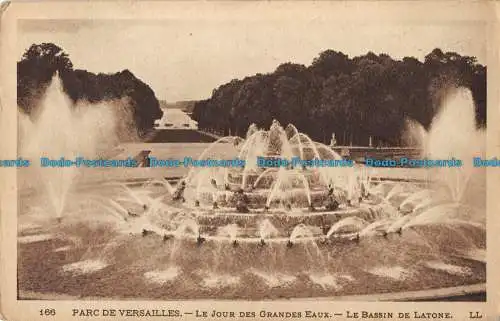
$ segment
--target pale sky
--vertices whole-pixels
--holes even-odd
[[[20,22],[18,32],[18,57],[33,43],[52,42],[63,48],[69,55],[75,67],[97,73],[112,73],[127,69],[153,88],[158,99],[164,99],[170,102],[181,100],[202,99],[210,97],[213,89],[233,79],[261,73],[272,72],[280,63],[291,62],[309,65],[320,52],[329,49],[341,51],[351,58],[372,51],[377,54],[386,53],[397,59],[407,56],[412,56],[422,61],[425,55],[438,46],[444,51],[455,51],[462,55],[476,56],[481,64],[486,64],[486,33],[484,24],[471,22],[422,24],[414,23],[403,24],[366,22],[346,23],[323,19],[292,19],[276,21],[270,18],[242,20],[198,20],[176,19],[149,21],[145,20],[49,20],[39,21],[27,20]]]

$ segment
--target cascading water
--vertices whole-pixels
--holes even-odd
[[[292,160],[295,156],[301,160],[308,160],[312,158],[320,160],[342,160],[341,156],[324,144],[317,143],[303,133],[299,132],[296,127],[290,124],[284,129],[276,119],[271,125],[268,131],[260,129],[254,124],[250,125],[245,141],[238,145],[237,158],[245,161],[245,166],[241,168],[225,168],[219,171],[215,169],[191,169],[185,179],[191,187],[195,188],[195,200],[212,199],[219,194],[225,194],[224,200],[231,189],[239,188],[245,190],[263,190],[268,189],[265,205],[270,207],[274,200],[278,199],[285,203],[291,203],[290,199],[295,199],[297,195],[304,195],[306,199],[303,206],[312,206],[314,202],[313,195],[313,187],[318,194],[318,187],[324,190],[331,185],[347,192],[351,198],[355,197],[355,193],[359,188],[355,169],[344,167],[324,167],[308,168],[298,165],[294,166],[264,167],[257,164],[258,157],[266,157],[270,159],[281,159]],[[199,158],[212,157],[211,153],[217,145],[235,141],[235,137],[228,136],[219,139],[204,150]],[[212,189],[214,180],[219,185],[224,187],[226,191],[217,192]],[[192,195],[192,191],[187,190],[187,194]],[[266,187],[262,189],[259,183]],[[201,196],[206,193],[207,198]]]
[[[155,297],[170,298],[212,298],[216,297],[258,299],[265,297],[327,296],[387,292],[394,286],[412,290],[426,289],[442,285],[443,280],[450,286],[484,282],[485,263],[476,259],[484,249],[484,231],[479,223],[467,223],[467,218],[477,215],[462,197],[460,206],[444,192],[445,188],[427,184],[423,187],[400,179],[383,182],[378,169],[369,170],[361,165],[337,168],[305,166],[262,167],[255,164],[258,156],[284,159],[293,157],[337,160],[341,157],[327,146],[314,142],[291,125],[284,129],[274,121],[269,132],[251,125],[244,143],[235,145],[241,138],[225,137],[209,145],[198,158],[221,158],[215,147],[223,143],[224,155],[234,147],[233,155],[248,162],[244,168],[199,168],[192,170],[174,186],[164,182],[163,178],[149,179],[146,183],[112,184],[113,188],[102,189],[103,195],[91,196],[92,212],[111,211],[115,217],[111,228],[108,222],[91,225],[81,218],[79,230],[68,227],[68,231],[78,236],[80,247],[91,244],[80,262],[54,264],[54,273],[84,274],[90,280],[101,277],[100,270],[120,271],[120,276],[134,280],[134,286],[127,288],[126,296],[134,295],[155,284]],[[36,284],[37,270],[30,274],[21,272],[20,284]],[[52,262],[61,261],[60,251],[72,251],[74,242],[58,247]],[[471,271],[469,279],[454,275],[455,271]],[[31,235],[22,235],[22,247],[29,245]],[[101,235],[100,224],[105,224],[109,234]],[[39,236],[37,245],[48,239],[46,233]],[[105,276],[98,284],[108,284]],[[124,223],[115,224],[122,216]],[[104,285],[103,295],[109,295]],[[141,278],[146,284],[141,288]],[[92,288],[93,282],[84,286]],[[365,284],[374,284],[368,289]]]
[[[484,155],[485,141],[485,131],[476,129],[474,101],[473,100],[471,90],[460,88],[455,90],[448,96],[439,112],[433,121],[425,140],[425,147],[424,154],[433,159],[448,159],[455,158],[463,161],[463,166],[456,168],[445,168],[439,169],[436,178],[448,186],[453,202],[461,202],[474,169],[472,165],[472,157]]]
[[[266,219],[266,220],[261,221],[259,225],[259,230],[258,228],[259,235],[262,240],[265,240],[269,238],[274,236],[279,235],[279,232],[270,221]]]
[[[462,161],[462,166],[456,167],[430,169],[435,183],[445,186],[449,197],[445,198],[436,188],[432,191],[426,190],[411,195],[399,206],[403,210],[411,204],[413,214],[411,219],[407,221],[406,226],[412,226],[416,224],[439,224],[448,219],[446,214],[453,213],[459,216],[463,211],[463,207],[468,201],[464,199],[467,193],[473,193],[473,198],[480,199],[480,191],[470,189],[471,178],[482,182],[479,186],[484,186],[484,169],[473,168],[472,158],[478,156],[484,156],[485,140],[485,131],[476,127],[474,102],[470,90],[463,88],[456,88],[446,98],[440,110],[434,119],[428,132],[423,131],[421,127],[415,126],[417,134],[413,134],[423,138],[423,156],[433,159],[458,159]],[[477,219],[473,217],[468,219]]]

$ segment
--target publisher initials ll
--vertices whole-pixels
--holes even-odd
[[[469,312],[469,315],[470,319],[481,319],[483,317],[482,314],[481,314],[477,311],[475,312]]]

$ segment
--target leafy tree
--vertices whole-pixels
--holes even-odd
[[[22,111],[30,114],[33,108],[38,102],[56,72],[62,75],[72,71],[73,66],[67,54],[63,49],[52,43],[43,43],[38,45],[34,44],[24,53],[21,59],[17,64],[17,69],[18,105]]]
[[[477,126],[486,126],[486,67],[478,64],[475,57],[462,56],[454,52],[444,52],[437,47],[429,53],[422,62],[413,57],[405,57],[401,60],[395,60],[385,53],[378,54],[371,52],[351,59],[340,51],[328,50],[321,52],[309,67],[288,62],[280,65],[272,73],[247,77],[240,81],[232,81],[229,89],[215,91],[211,98],[197,104],[195,118],[206,128],[218,128],[228,126],[240,135],[244,135],[248,124],[255,123],[262,127],[268,127],[274,117],[283,124],[292,123],[314,139],[327,143],[333,131],[336,135],[338,144],[359,144],[366,145],[371,137],[376,145],[402,145],[401,137],[407,120],[414,119],[425,127],[429,126],[448,90],[458,86],[463,86],[471,89],[476,107]]]
[[[18,104],[20,110],[31,115],[37,109],[40,99],[57,71],[62,81],[65,93],[76,103],[81,100],[92,103],[115,99],[127,98],[139,133],[145,133],[153,127],[154,120],[161,118],[163,113],[159,107],[159,103],[152,89],[146,84],[134,76],[128,69],[114,74],[94,74],[84,70],[74,70],[73,65],[68,55],[63,49],[52,43],[43,43],[41,44],[33,44],[23,55],[17,66],[18,84],[17,82]]]

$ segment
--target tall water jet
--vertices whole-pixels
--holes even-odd
[[[263,155],[265,155],[267,146],[267,138],[264,131],[255,128],[254,130],[250,129],[249,130],[247,135],[250,135],[241,150],[238,157],[244,160],[246,165],[243,169],[241,185],[240,187],[244,189],[247,184],[247,177],[250,172],[254,172],[258,170],[257,162],[257,158]]]
[[[30,156],[34,158],[45,157],[52,159],[65,156],[73,158],[79,153],[77,141],[79,135],[65,134],[61,134],[61,129],[71,125],[72,115],[70,108],[71,103],[66,95],[62,92],[62,85],[59,77],[55,76],[47,90],[38,111],[38,116],[33,124],[24,124],[32,127],[24,131],[28,134],[22,138],[26,140],[20,142],[22,153]],[[73,166],[66,168],[47,168],[40,170],[39,174],[48,194],[57,217],[61,216],[63,209],[66,196],[76,173]],[[55,122],[59,126],[54,126]]]
[[[262,240],[263,240],[279,235],[279,231],[274,226],[268,219],[264,219],[266,220],[261,221],[258,228],[258,232],[261,239]]]
[[[423,125],[416,121],[412,119],[407,119],[405,122],[405,129],[403,135],[403,140],[406,145],[412,147],[417,147],[421,148],[426,149],[425,143],[426,145],[427,132]]]
[[[289,159],[293,158],[293,152],[289,142],[285,131],[281,125],[277,120],[273,120],[269,130],[268,145],[268,151],[270,155],[281,155]]]
[[[450,159],[454,158],[462,160],[463,164],[462,167],[454,168],[445,168],[439,169],[439,174],[435,176],[443,183],[447,185],[450,191],[451,196],[454,202],[459,202],[462,198],[473,170],[472,163],[472,157],[476,156],[480,156],[484,154],[485,141],[485,136],[483,131],[477,129],[476,125],[474,101],[470,89],[459,88],[451,92],[433,121],[425,141],[425,155],[433,159]]]
[[[253,134],[259,130],[256,124],[254,123],[252,123],[248,128],[247,132],[245,138],[246,136],[246,139],[250,138]]]
[[[24,171],[22,175],[30,175],[24,179],[31,182],[33,174],[40,181],[52,205],[52,210],[57,218],[61,218],[70,188],[78,173],[78,169],[75,165],[69,166],[45,167],[38,161],[41,157],[53,160],[58,160],[62,158],[73,161],[78,157],[89,159],[96,159],[101,151],[106,151],[119,142],[121,135],[128,135],[127,140],[134,137],[133,129],[127,128],[130,124],[130,116],[119,102],[109,102],[98,104],[90,104],[80,103],[75,105],[64,92],[61,80],[56,72],[43,98],[29,120],[25,117],[21,117],[21,134],[19,138],[19,149],[21,154],[34,160],[36,173]]]

